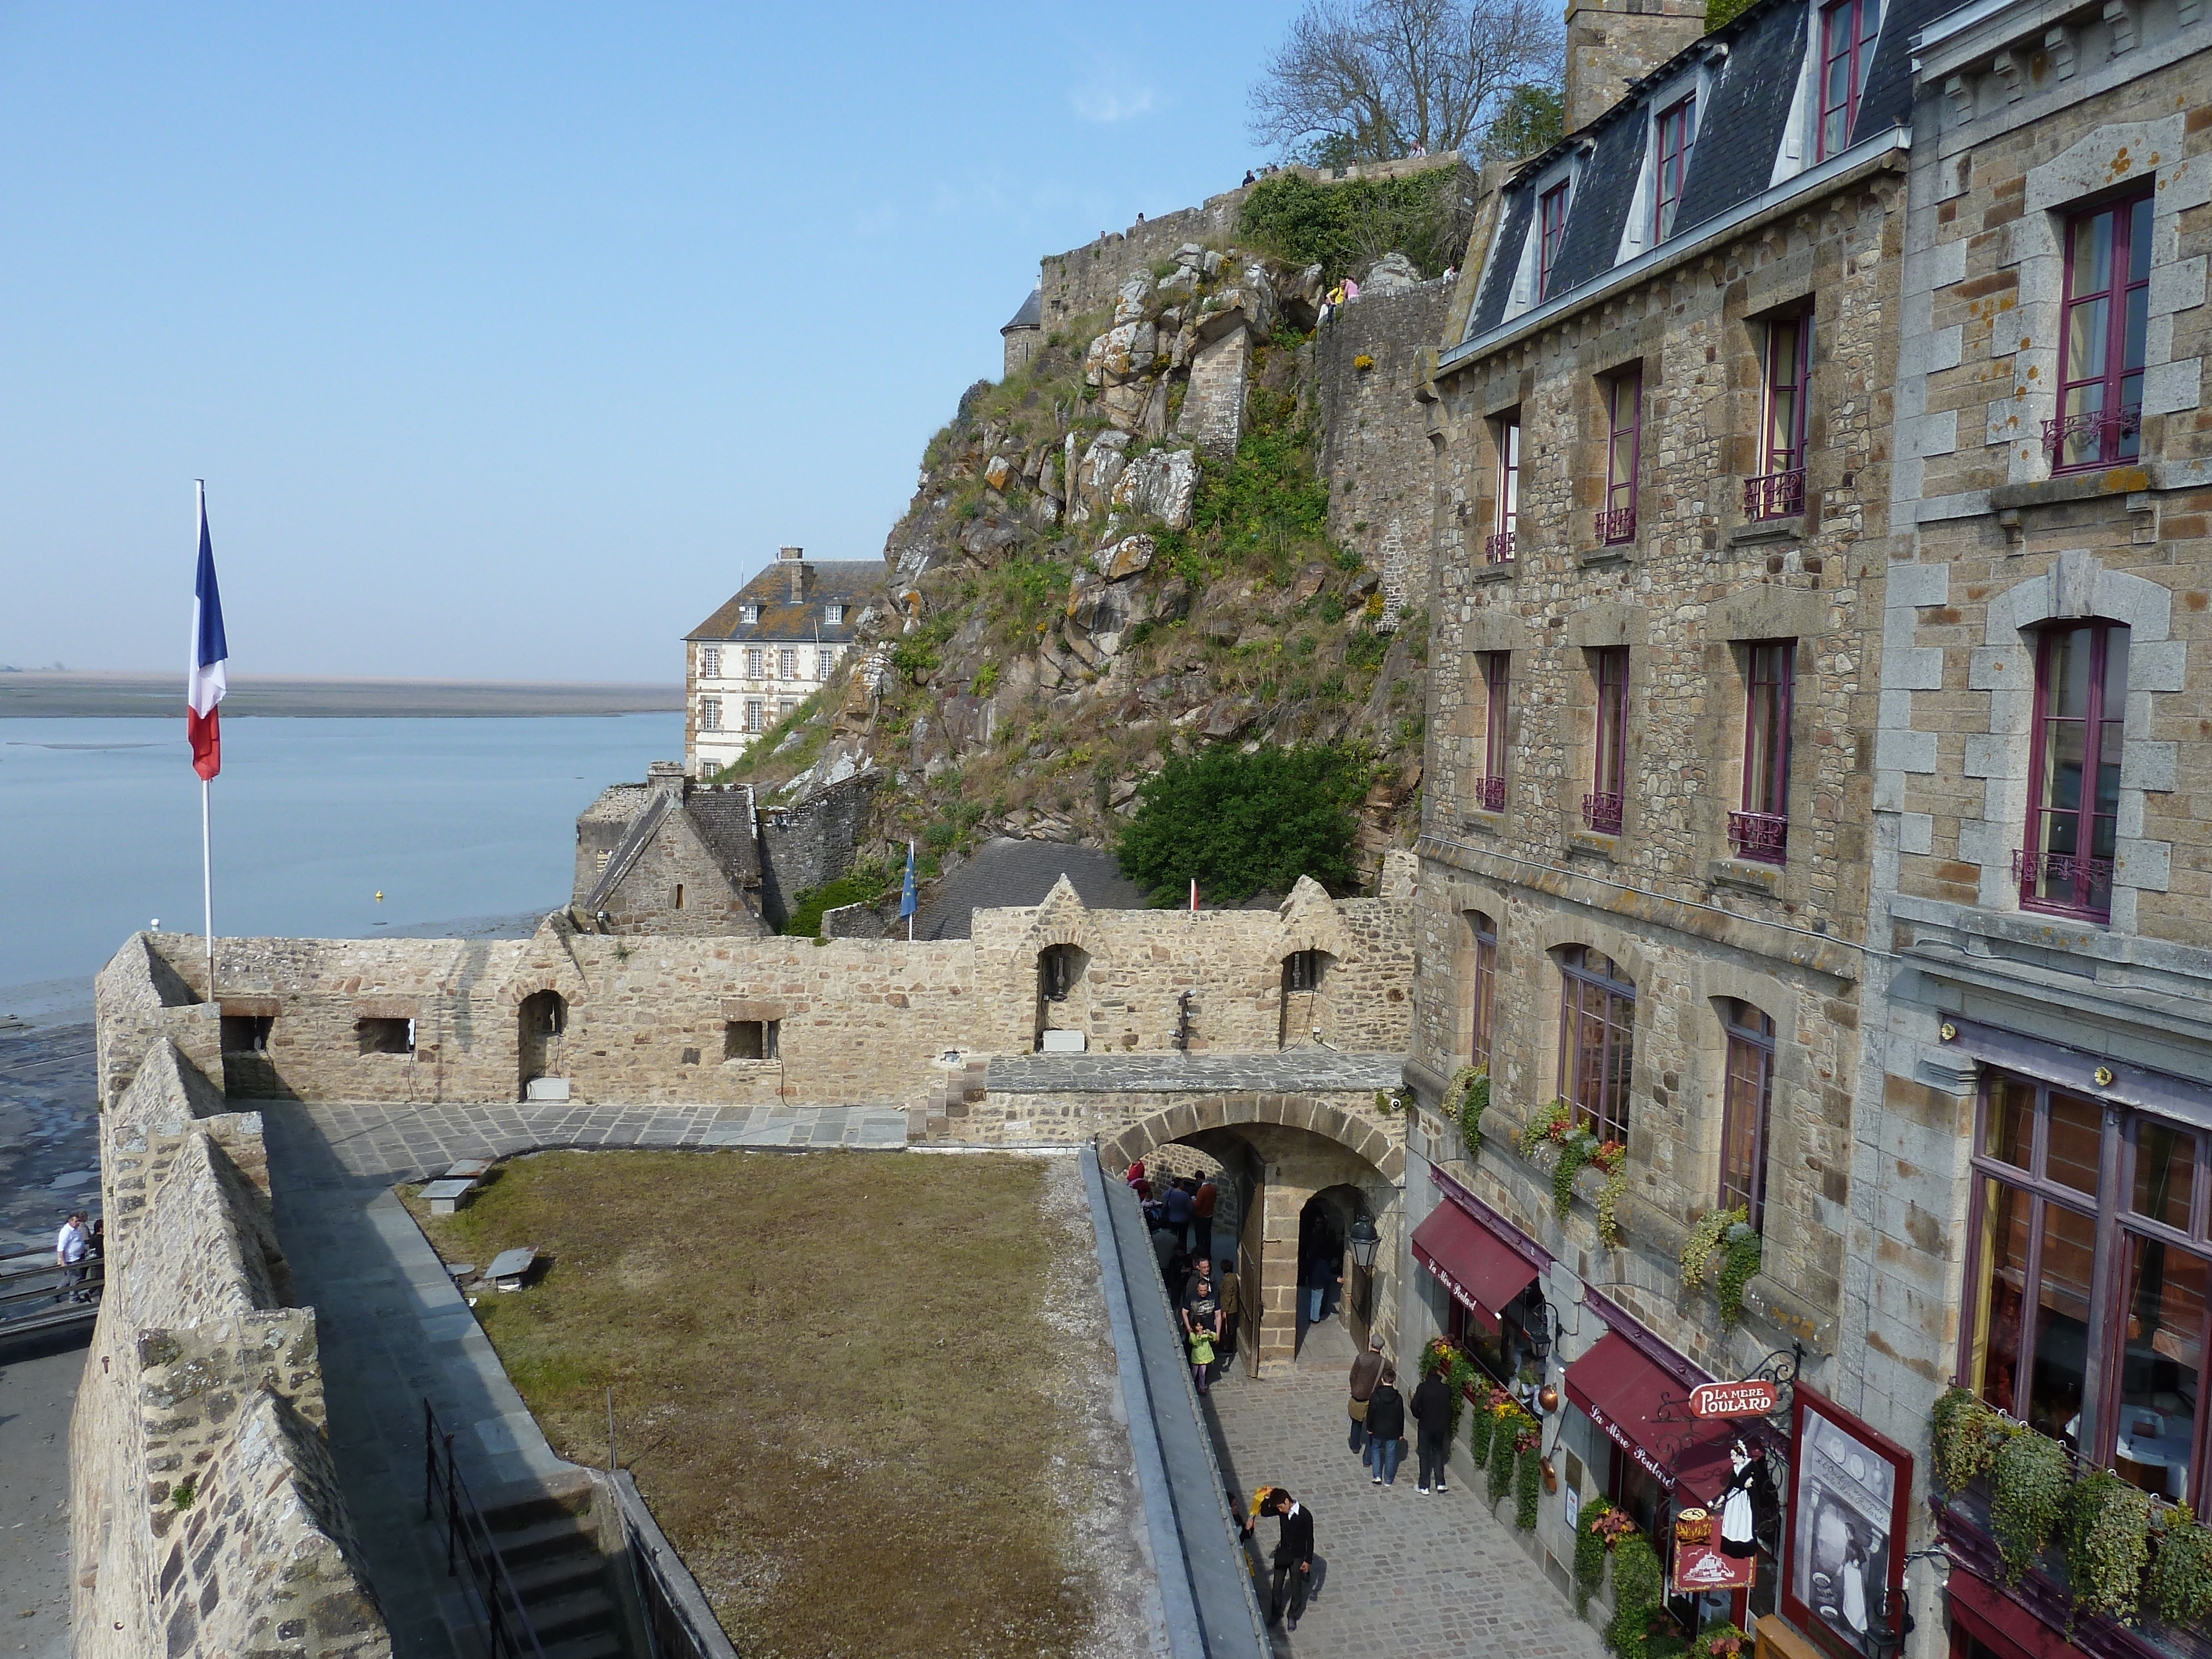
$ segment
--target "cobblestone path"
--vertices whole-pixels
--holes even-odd
[[[1600,1659],[1601,1645],[1504,1526],[1457,1480],[1445,1496],[1419,1495],[1410,1455],[1393,1487],[1376,1487],[1347,1444],[1345,1378],[1353,1351],[1333,1321],[1309,1334],[1294,1376],[1256,1382],[1233,1367],[1211,1393],[1218,1455],[1241,1509],[1255,1484],[1285,1485],[1315,1516],[1322,1585],[1295,1633],[1275,1626],[1275,1653],[1323,1659],[1453,1659],[1497,1654],[1502,1659]],[[1277,1523],[1266,1519],[1259,1529],[1263,1562],[1272,1552]]]

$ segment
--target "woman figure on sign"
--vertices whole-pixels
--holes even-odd
[[[1750,1558],[1757,1553],[1758,1499],[1763,1486],[1771,1485],[1763,1460],[1753,1458],[1741,1438],[1735,1441],[1730,1451],[1732,1473],[1725,1491],[1719,1526],[1720,1553],[1735,1559]]]
[[[1865,1551],[1856,1528],[1851,1529],[1841,1571],[1842,1611],[1845,1623],[1863,1643],[1867,1635],[1868,1626],[1864,1577],[1866,1562]]]

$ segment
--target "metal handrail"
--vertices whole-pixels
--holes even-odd
[[[1780,864],[1785,860],[1789,821],[1786,815],[1731,810],[1728,814],[1729,839],[1734,848],[1745,859]]]
[[[29,1267],[0,1269],[0,1310],[16,1304],[36,1305],[70,1302],[81,1296],[94,1305],[104,1288],[104,1258],[88,1257],[74,1267],[82,1271],[82,1278],[73,1281],[63,1277],[72,1269],[46,1261]],[[0,1311],[0,1328],[4,1328],[9,1316]]]
[[[1633,505],[1625,507],[1600,510],[1595,516],[1595,532],[1601,545],[1617,545],[1635,541],[1637,519],[1636,509]]]
[[[453,1435],[441,1432],[430,1402],[423,1398],[426,1439],[425,1522],[430,1522],[441,1507],[438,1500],[442,1491],[447,1577],[458,1576],[458,1565],[464,1562],[469,1569],[464,1585],[472,1617],[486,1634],[488,1659],[545,1659],[544,1651],[479,1507],[470,1494],[453,1455]]]
[[[1805,509],[1806,475],[1802,466],[1747,477],[1744,480],[1744,511],[1747,520],[1760,520],[1801,515]]]
[[[1624,797],[1619,793],[1592,792],[1583,796],[1583,811],[1585,826],[1594,832],[1617,835],[1621,832],[1624,813]]]

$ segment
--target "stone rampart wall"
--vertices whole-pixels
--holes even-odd
[[[1455,284],[1439,278],[1407,289],[1368,293],[1334,313],[1314,339],[1314,371],[1323,434],[1319,466],[1330,483],[1328,530],[1334,542],[1358,551],[1368,567],[1380,572],[1386,607],[1417,611],[1429,604],[1435,506],[1435,455],[1427,434],[1427,407],[1414,394],[1430,373]]]
[[[924,1104],[942,1094],[942,1053],[1030,1053],[1043,1025],[1085,1031],[1090,1048],[1165,1050],[1175,1046],[1179,993],[1194,993],[1196,1051],[1265,1053],[1315,1030],[1339,1048],[1402,1054],[1411,1041],[1411,905],[1401,897],[1334,901],[1307,883],[1277,912],[1089,911],[1065,884],[1038,908],[977,912],[972,941],[581,936],[556,917],[529,941],[218,940],[220,1004],[274,1016],[264,1052],[230,1058],[233,1091],[242,1096],[358,1101],[513,1100],[521,1093],[526,1072],[568,1079],[574,1097],[594,1101]],[[203,972],[194,939],[155,936],[127,947],[104,979],[109,1000],[121,1004],[162,965],[183,995]],[[1039,957],[1054,944],[1075,944],[1084,968],[1065,1001],[1039,996]],[[524,1000],[546,991],[563,999],[563,1030],[526,1045],[520,1012]],[[413,1020],[413,1053],[363,1053],[363,1020]],[[724,1058],[746,1022],[775,1023],[777,1054],[767,1059]],[[1301,950],[1324,953],[1319,989],[1285,995],[1285,958]]]
[[[882,781],[882,774],[869,771],[817,792],[787,812],[771,811],[760,831],[763,873],[762,912],[770,923],[780,927],[787,921],[798,895],[837,879],[848,871],[868,816],[873,792]]]
[[[130,1011],[114,1044],[131,1079],[102,1119],[102,1179],[109,1233],[106,1291],[71,1425],[74,1652],[82,1659],[137,1659],[147,1654],[273,1652],[351,1659],[390,1654],[390,1639],[362,1572],[323,1439],[323,1389],[313,1310],[284,1306],[290,1284],[270,1224],[258,1114],[233,1114],[173,1041],[137,1046],[121,1039],[156,1028],[189,990],[140,939],[100,976],[104,1003]]]

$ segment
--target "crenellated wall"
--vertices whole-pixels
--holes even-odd
[[[1194,1051],[1265,1054],[1313,1037],[1352,1051],[1403,1053],[1411,1042],[1411,860],[1399,854],[1382,898],[1334,900],[1306,881],[1276,911],[1091,911],[1064,881],[1040,907],[977,911],[972,940],[939,941],[585,936],[556,916],[527,941],[219,939],[220,1006],[271,1018],[265,1051],[227,1057],[231,1091],[241,1097],[362,1101],[497,1101],[518,1098],[527,1075],[567,1078],[574,1098],[618,1102],[924,1103],[942,1095],[942,1054],[1028,1054],[1045,1026],[1084,1031],[1091,1052],[1175,1048],[1181,993],[1194,994]],[[205,970],[195,939],[157,934],[134,939],[97,984],[100,1010],[119,1009],[113,1065],[135,1069],[134,1048],[179,1010],[147,1000],[156,979],[167,996],[196,996]],[[1083,969],[1064,1000],[1040,997],[1038,957],[1055,944],[1077,947]],[[775,1022],[774,1058],[724,1058],[733,1022]],[[363,1052],[363,1020],[414,1021],[413,1053]],[[523,1005],[549,991],[562,999],[562,1030],[526,1039]],[[1306,950],[1323,953],[1318,988],[1285,994],[1284,959]]]
[[[74,1651],[79,1659],[138,1659],[149,1654],[280,1652],[322,1659],[371,1659],[391,1652],[390,1637],[363,1572],[323,1436],[323,1389],[313,1310],[287,1306],[291,1284],[270,1221],[259,1115],[230,1112],[205,1076],[161,1030],[163,1013],[206,1006],[164,1000],[191,994],[141,936],[101,975],[103,1077],[130,1077],[102,1117],[102,1176],[108,1229],[106,1289],[70,1428]],[[111,1031],[106,1009],[126,1011]]]

